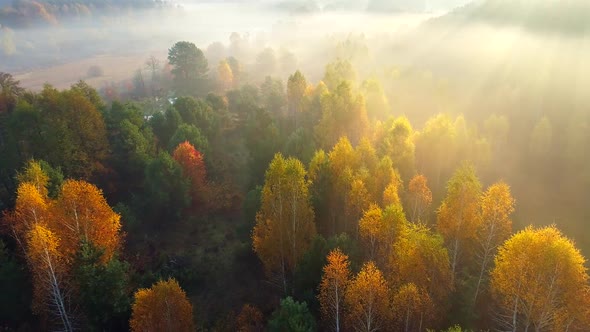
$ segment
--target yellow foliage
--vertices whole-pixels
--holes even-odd
[[[440,235],[434,234],[425,226],[418,224],[409,224],[402,229],[402,233],[390,252],[389,263],[389,274],[391,278],[391,282],[394,287],[401,287],[405,284],[411,283],[425,291],[432,302],[432,307],[423,310],[432,313],[444,307],[448,300],[448,296],[452,289],[451,272],[448,253],[443,244],[443,240]]]
[[[59,277],[63,271],[63,261],[62,256],[59,250],[59,239],[52,231],[41,225],[35,225],[28,231],[27,242],[27,260],[29,264],[33,278],[33,297],[32,308],[37,313],[41,313],[48,308],[46,303],[53,302],[52,296],[55,296],[54,292],[57,291],[58,284],[61,280]]]
[[[262,261],[269,275],[280,273],[282,280],[283,288],[286,288],[286,271],[293,271],[302,256],[307,250],[315,233],[314,213],[311,205],[308,188],[309,184],[305,177],[306,173],[303,165],[299,160],[292,158],[285,159],[279,152],[271,163],[266,173],[265,184],[262,191],[261,208],[257,215],[252,237],[254,250]]]
[[[81,241],[87,241],[104,250],[102,261],[107,262],[119,248],[121,244],[120,223],[120,216],[112,210],[97,187],[84,181],[67,180],[63,185],[57,200],[52,208],[53,216],[50,226],[62,239],[62,252],[69,257],[73,257],[79,246]]]
[[[328,254],[327,259],[327,264],[323,269],[323,276],[320,284],[318,297],[321,309],[322,320],[326,326],[338,331],[342,330],[342,326],[344,307],[344,296],[349,283],[350,273],[350,264],[346,255],[342,253],[339,249],[335,249]]]
[[[193,308],[185,293],[180,287],[177,281],[173,279],[165,281],[160,281],[152,286],[150,289],[140,289],[135,293],[130,322],[131,331],[137,332],[150,331],[172,331],[179,332],[195,330],[193,319]]]
[[[34,225],[41,224],[45,224],[49,218],[49,211],[50,203],[47,198],[37,188],[35,184],[28,182],[22,182],[17,189],[17,197],[14,212],[8,214],[8,218],[6,219],[10,226],[17,241],[22,241],[26,233],[31,230]]]
[[[585,260],[572,241],[562,235],[555,225],[538,229],[528,228],[515,234],[501,246],[495,259],[495,266],[491,273],[491,284],[492,292],[497,303],[502,310],[500,317],[509,317],[509,319],[501,320],[504,324],[503,328],[520,329],[528,323],[539,330],[563,331],[568,330],[587,329],[587,299],[588,276],[585,266]]]
[[[355,331],[375,331],[384,328],[389,315],[389,289],[381,272],[372,261],[364,264],[362,268],[355,278],[350,283],[345,295],[345,302],[347,306],[346,317],[347,327]]]
[[[422,221],[424,215],[426,210],[432,203],[432,193],[427,184],[427,178],[423,175],[420,174],[413,177],[410,182],[408,188],[410,196],[411,204],[413,205],[412,210],[412,216],[411,221],[414,222]]]
[[[384,192],[383,193],[383,202],[384,206],[394,205],[398,205],[402,203],[401,202],[398,191],[398,186],[396,182],[392,182],[386,187]]]
[[[20,185],[26,182],[33,184],[39,192],[43,197],[47,197],[48,193],[47,187],[49,182],[49,178],[42,169],[40,163],[34,160],[30,160],[27,164],[27,166],[24,171],[24,172],[17,174],[17,180]]]
[[[383,221],[383,212],[376,204],[372,204],[364,214],[359,223],[359,230],[361,238],[366,244],[370,258],[374,260],[379,244],[381,243],[386,239],[386,228]]]

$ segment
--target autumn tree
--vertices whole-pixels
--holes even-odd
[[[206,178],[206,169],[202,154],[194,148],[194,146],[187,141],[185,141],[177,146],[173,153],[173,157],[178,163],[181,166],[183,175],[188,178],[191,184],[191,194],[194,204],[202,204],[206,202],[207,185]]]
[[[587,301],[588,277],[584,258],[571,240],[567,238],[554,226],[535,229],[529,227],[515,234],[501,246],[495,259],[495,266],[491,273],[491,289],[499,310],[496,318],[500,329],[516,331],[531,329],[538,331],[554,331],[583,330],[587,329]]]
[[[65,331],[74,331],[74,325],[66,295],[65,275],[66,269],[64,258],[59,249],[59,238],[49,229],[39,224],[35,224],[30,230],[27,235],[27,260],[29,264],[33,278],[33,311],[37,313],[47,313],[59,320],[61,328]]]
[[[218,65],[217,70],[218,77],[220,83],[221,91],[225,91],[229,89],[233,86],[234,76],[232,70],[230,66],[226,60],[221,60]]]
[[[399,195],[399,191],[402,187],[402,182],[401,178],[399,174],[394,168],[392,160],[388,156],[384,156],[378,163],[375,171],[371,174],[371,178],[373,178],[372,185],[375,187],[369,188],[371,195],[375,201],[381,203],[382,206],[387,206],[388,204],[383,201],[384,192],[386,191],[387,187],[393,184],[395,188],[395,190]]]
[[[348,327],[355,331],[377,331],[385,327],[389,314],[389,289],[385,280],[381,272],[372,261],[364,264],[362,268],[349,285],[345,294],[346,312],[346,323]]]
[[[383,193],[383,206],[397,205],[401,205],[401,201],[399,195],[399,185],[397,181],[394,181],[389,184],[388,184]]]
[[[101,192],[97,187],[87,182],[74,180],[68,180],[63,183],[62,189],[57,199],[51,208],[52,217],[49,225],[61,239],[61,251],[70,261],[78,250],[82,241],[90,243],[104,251],[101,262],[108,262],[121,245],[121,231],[120,214],[115,213],[106,201]]]
[[[340,231],[349,232],[349,219],[351,219],[348,214],[350,210],[345,208],[343,213],[339,213],[338,206],[350,206],[349,203],[350,184],[352,180],[353,173],[358,167],[358,163],[354,149],[349,140],[345,137],[341,137],[338,142],[333,148],[328,155],[329,160],[330,176],[332,188],[329,196],[330,202],[330,210],[332,222],[334,229],[334,234]],[[338,220],[338,216],[342,217]],[[359,184],[358,189],[361,189]]]
[[[308,189],[309,184],[306,178],[306,172],[304,166],[299,160],[292,158],[285,159],[279,152],[270,164],[265,177],[265,183],[262,191],[261,208],[257,215],[252,237],[254,250],[262,261],[269,275],[274,277],[278,274],[281,286],[286,294],[287,290],[287,277],[289,272],[293,272],[299,261],[308,248],[315,233],[314,213],[311,204]]]
[[[487,279],[491,263],[498,247],[508,238],[512,231],[512,222],[509,215],[514,211],[515,201],[511,195],[510,188],[504,181],[491,185],[482,196],[481,201],[481,213],[482,223],[477,234],[477,239],[480,246],[477,257],[480,265],[480,271],[474,297],[474,302],[476,302],[482,282]]]
[[[347,215],[354,221],[358,221],[362,215],[365,210],[369,208],[370,203],[371,203],[369,194],[364,181],[362,180],[360,176],[355,176],[350,184],[350,188],[348,190],[347,198],[345,208],[347,211]],[[356,223],[356,227],[353,230],[358,238],[359,232],[358,227],[358,223]]]
[[[407,224],[402,231],[389,253],[389,263],[388,274],[391,279],[391,286],[398,289],[407,284],[413,284],[422,298],[422,303],[429,306],[421,307],[420,311],[424,316],[412,318],[421,320],[420,326],[429,327],[444,313],[449,294],[453,288],[448,252],[444,245],[444,239],[439,235],[434,233],[421,224]],[[412,325],[417,325],[417,321],[413,321]]]
[[[323,269],[323,276],[319,288],[319,293],[318,298],[320,302],[322,320],[326,327],[337,332],[341,331],[342,327],[342,323],[344,316],[344,298],[350,277],[350,264],[348,260],[348,256],[344,254],[337,248],[329,253],[327,257],[327,263]]]
[[[408,222],[405,213],[401,204],[392,204],[385,207],[382,214],[382,224],[381,235],[379,238],[379,244],[377,252],[377,263],[382,264],[379,266],[385,266],[389,255],[394,245],[398,240],[407,226]]]
[[[367,196],[370,201],[378,202],[380,199],[379,195],[375,196],[373,195],[377,185],[377,179],[373,176],[376,172],[379,163],[379,159],[377,155],[377,152],[368,138],[362,137],[355,149],[355,159],[357,163],[355,171],[355,178],[362,180],[367,191]]]
[[[425,222],[424,217],[426,211],[432,202],[432,193],[429,188],[427,184],[427,180],[425,176],[420,174],[413,177],[408,186],[408,188],[410,199],[410,204],[412,211],[411,222]]]
[[[194,331],[193,312],[192,306],[185,293],[180,287],[177,281],[173,279],[169,279],[166,281],[161,280],[148,289],[140,289],[135,293],[130,322],[131,331],[149,331],[153,330],[158,331]]]
[[[236,327],[238,332],[260,332],[264,331],[264,317],[261,311],[257,307],[250,304],[245,304],[238,315],[236,321]]]
[[[437,212],[437,229],[444,237],[450,254],[452,274],[453,279],[461,262],[463,257],[462,250],[468,253],[467,249],[476,238],[478,229],[481,223],[481,218],[479,206],[481,193],[481,185],[475,173],[474,167],[468,164],[463,164],[455,173],[449,181],[447,185],[447,194],[440,207]]]
[[[365,242],[370,259],[374,261],[378,247],[385,239],[385,226],[383,220],[383,212],[376,204],[372,204],[367,210],[359,221],[359,230],[361,239]]]
[[[423,327],[430,319],[429,314],[432,314],[432,302],[425,289],[417,287],[414,283],[408,283],[403,285],[396,291],[392,301],[393,311],[393,323],[399,331],[403,331],[407,332],[412,331],[423,331]]]
[[[48,222],[50,202],[47,197],[42,194],[38,189],[38,185],[29,182],[25,182],[20,184],[17,190],[17,195],[15,207],[13,211],[5,213],[4,219],[11,231],[12,235],[24,251],[26,247],[26,234],[36,225],[44,225]]]
[[[328,155],[330,170],[330,174],[332,187],[330,191],[330,210],[334,233],[351,231],[350,226],[352,218],[350,214],[354,205],[350,202],[352,189],[351,183],[352,183],[355,170],[357,170],[359,164],[356,153],[349,140],[345,136],[340,138],[332,150]],[[366,188],[360,177],[355,185],[354,194],[360,194],[356,196],[358,199],[356,203],[360,203],[361,209],[363,204],[367,203],[367,198],[361,194],[365,194]],[[338,211],[339,206],[345,206],[344,211]]]

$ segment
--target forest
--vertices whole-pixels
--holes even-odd
[[[454,43],[465,42],[465,34],[438,50],[437,57],[423,59],[422,68],[392,65],[385,58],[394,50],[398,62],[421,55],[421,50],[408,46],[412,39],[376,41],[364,35],[333,36],[316,52],[301,53],[297,43],[292,50],[261,44],[246,34],[234,32],[227,43],[215,42],[205,47],[186,39],[170,43],[165,59],[151,54],[129,79],[96,87],[82,80],[62,90],[48,83],[41,89],[28,89],[9,72],[0,72],[0,331],[19,331],[586,331],[590,325],[590,287],[586,257],[590,252],[587,199],[590,194],[588,97],[574,83],[573,69],[528,70],[546,59],[541,56],[525,65],[521,58],[511,58],[512,71],[501,68],[475,88],[480,58],[450,63]],[[415,30],[410,37],[445,34],[435,28],[476,10],[471,4]],[[535,34],[542,33],[532,18],[521,26]],[[555,22],[554,31],[580,36]],[[552,78],[546,86],[538,82],[542,74]],[[561,60],[574,54],[550,53]],[[452,81],[440,79],[446,74],[459,77]],[[569,76],[572,89],[560,84]]]

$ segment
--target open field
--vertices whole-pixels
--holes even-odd
[[[135,71],[140,68],[144,68],[146,59],[152,54],[161,59],[165,58],[164,53],[160,54],[147,53],[145,54],[115,55],[102,55],[53,66],[28,72],[15,73],[15,78],[21,82],[21,86],[28,89],[38,91],[42,89],[45,83],[49,83],[59,89],[67,88],[79,80],[84,80],[93,87],[100,88],[106,84],[112,82],[118,82],[130,79]],[[87,72],[91,66],[97,66],[102,69],[102,75],[98,77],[90,77]]]

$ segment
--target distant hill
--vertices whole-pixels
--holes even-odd
[[[482,2],[476,2],[459,9],[439,19],[440,22],[480,22],[510,26],[519,26],[532,31],[578,35],[590,33],[590,1],[586,0],[487,0]]]
[[[24,28],[39,25],[57,25],[61,20],[71,18],[78,18],[127,13],[131,11],[156,8],[168,5],[166,1],[154,0],[16,0],[10,1],[4,0],[0,0],[0,25],[12,28]]]

